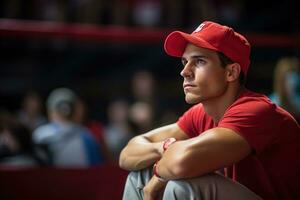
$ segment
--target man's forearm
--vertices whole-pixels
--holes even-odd
[[[195,177],[214,171],[222,167],[231,165],[239,161],[249,155],[252,151],[251,147],[244,138],[230,129],[222,128],[214,128],[202,133],[202,135],[187,140],[175,142],[164,154],[156,166],[158,175],[167,180],[176,179]]]
[[[138,170],[146,168],[152,165],[157,161],[161,159],[163,152],[163,144],[165,139],[172,137],[176,138],[178,140],[183,140],[187,138],[187,136],[175,123],[173,124],[167,125],[153,130],[132,139],[130,141],[122,151],[120,156],[119,163],[120,167],[127,170]]]
[[[164,142],[158,142],[152,143],[145,138],[140,136],[133,138],[128,144],[122,151],[120,155],[119,164],[121,168],[132,171],[133,170],[139,170],[150,166],[154,163],[161,158],[163,149],[162,148],[162,143]]]

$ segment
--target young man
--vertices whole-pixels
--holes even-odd
[[[250,45],[244,37],[231,28],[206,20],[193,33],[189,34],[177,31],[173,32],[165,39],[165,50],[169,55],[182,58],[183,68],[180,75],[184,78],[183,85],[186,103],[196,104],[180,117],[177,123],[156,129],[132,139],[122,151],[120,157],[120,166],[127,170],[134,171],[129,174],[125,188],[123,199],[154,199],[163,197],[165,199],[300,199],[300,193],[300,160],[297,155],[300,151],[300,127],[292,116],[287,112],[274,104],[265,96],[247,90],[244,86],[244,80],[247,74],[250,62]]]

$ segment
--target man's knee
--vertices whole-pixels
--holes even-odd
[[[164,198],[162,199],[185,199],[184,197],[192,192],[190,190],[189,184],[187,181],[183,180],[170,180],[172,181],[168,181],[168,182],[165,189],[164,194]]]
[[[198,177],[180,180],[175,180],[169,181],[166,187],[164,195],[164,199],[216,199],[221,196],[225,199],[260,199],[258,196],[245,187],[219,174],[215,173],[211,173]]]
[[[199,177],[185,179],[179,180],[173,180],[169,181],[165,189],[164,195],[164,199],[216,199],[218,191],[219,184],[222,184],[224,177],[218,174],[214,173],[210,173]]]

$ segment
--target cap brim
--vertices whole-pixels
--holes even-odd
[[[185,33],[180,31],[175,31],[171,33],[167,36],[167,37],[164,44],[164,48],[167,54],[171,56],[177,57],[181,57],[183,54],[188,43],[194,44],[196,46],[213,50],[217,51],[217,49],[213,46],[207,42],[203,39],[199,37],[194,36],[190,34]]]

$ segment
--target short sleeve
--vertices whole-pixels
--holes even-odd
[[[241,135],[258,154],[263,151],[275,141],[278,130],[275,129],[273,123],[280,123],[280,120],[276,114],[275,110],[276,106],[273,104],[263,101],[257,101],[252,99],[252,100],[240,103],[229,108],[225,113],[223,117],[217,126],[230,129]]]

